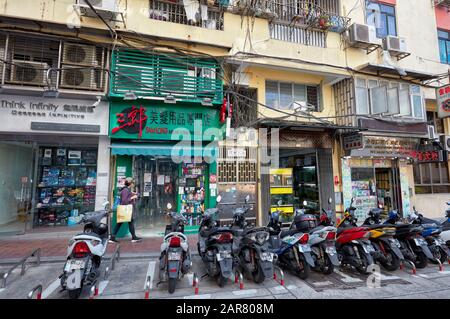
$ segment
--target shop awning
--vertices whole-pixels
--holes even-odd
[[[187,146],[183,146],[176,144],[150,144],[144,143],[140,144],[134,143],[112,143],[111,146],[112,155],[125,155],[164,156],[168,156],[205,157],[216,157],[218,153],[218,149],[217,146],[199,146],[195,145]]]
[[[392,76],[397,78],[402,79],[413,81],[421,81],[421,82],[437,78],[437,75],[432,74],[424,72],[420,72],[407,69],[401,70],[405,73],[400,74],[399,70],[393,66],[368,63],[365,64],[357,67],[356,68],[357,71],[364,72],[372,74],[379,76],[385,75]]]

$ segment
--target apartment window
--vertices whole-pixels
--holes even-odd
[[[272,81],[266,81],[266,105],[273,108],[282,109],[293,109],[296,107],[305,106],[310,107],[313,111],[318,111],[319,107],[319,87],[317,86],[307,85],[292,83]]]
[[[414,172],[415,190],[416,194],[423,194],[446,193],[450,193],[450,186],[448,170],[448,166],[447,162],[440,162],[438,163],[430,163],[414,164]]]
[[[388,115],[392,115],[404,117],[411,117],[417,119],[424,119],[424,104],[420,86],[382,80],[355,78],[356,112],[359,115],[375,115],[379,114]]]
[[[436,130],[436,133],[440,134],[444,134],[444,128],[443,119],[439,118],[437,112],[428,111],[426,112],[427,118],[427,123],[434,126]]]
[[[450,32],[441,30],[438,30],[438,37],[440,53],[440,61],[443,63],[450,64]]]
[[[393,36],[397,36],[396,22],[395,7],[388,5],[369,0],[366,0],[366,21],[368,25],[371,25],[376,27],[377,38],[384,38],[389,35]]]

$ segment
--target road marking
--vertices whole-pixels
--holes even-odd
[[[425,274],[419,274],[418,276],[425,278],[429,278],[429,276]]]
[[[51,295],[60,285],[60,279],[58,278],[49,285],[42,293],[42,294],[41,298],[44,299]]]
[[[188,283],[190,286],[193,285],[193,273],[188,273],[187,275],[186,273],[186,278],[188,281]]]
[[[257,293],[257,289],[251,289],[247,290],[241,290],[233,291],[231,292],[235,295],[252,295]]]
[[[281,286],[277,286],[273,288],[275,291],[280,292],[278,291],[284,292],[288,291],[287,290],[285,287]]]
[[[401,279],[400,277],[388,275],[381,274],[381,280],[392,280]]]
[[[153,286],[153,282],[155,273],[155,267],[156,261],[150,261],[148,267],[147,273],[145,278],[144,287],[144,291],[146,288],[146,281],[149,275],[150,277],[151,275],[150,288],[151,290]]]
[[[293,290],[299,288],[295,285],[290,285],[286,287],[288,290]]]
[[[335,269],[334,272],[342,276],[343,277],[345,278],[341,279],[346,282],[362,282],[362,280],[357,278],[352,277],[340,271]]]
[[[5,288],[1,288],[0,291],[0,293],[5,290]]]
[[[321,282],[316,282],[312,283],[313,285],[318,286],[323,286],[332,285],[333,283],[329,281],[319,281]]]
[[[110,281],[104,280],[106,281],[101,281],[99,284],[99,294],[102,294],[109,282]]]
[[[200,295],[194,295],[184,296],[184,299],[211,299],[211,294],[204,294]]]

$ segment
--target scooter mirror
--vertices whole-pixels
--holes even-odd
[[[221,195],[218,195],[216,199],[216,202],[219,203],[220,203],[222,198]]]
[[[307,206],[307,201],[305,201],[307,200],[303,201],[303,206]]]
[[[168,210],[172,209],[172,204],[170,203],[167,204],[167,209],[170,209]]]

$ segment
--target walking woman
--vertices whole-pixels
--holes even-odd
[[[134,221],[136,213],[136,206],[137,194],[132,191],[132,189],[134,186],[134,182],[133,178],[128,177],[125,182],[125,187],[121,190],[120,195],[120,200],[121,205],[128,205],[132,204],[133,205],[131,221],[128,224],[129,230],[132,236],[132,242],[138,242],[142,239],[136,236],[135,230]],[[116,238],[115,238],[117,234],[123,223],[117,223],[114,228],[112,235],[111,233],[110,242],[117,242]]]

